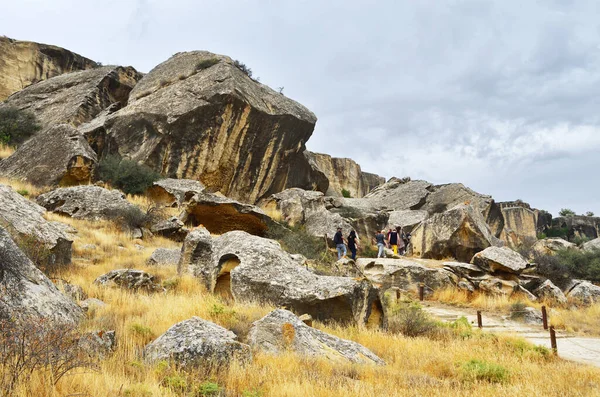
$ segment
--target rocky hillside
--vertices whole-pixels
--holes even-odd
[[[97,67],[97,63],[91,60],[59,47],[31,42],[14,40],[6,37],[0,37],[0,101],[4,100],[12,94],[25,88],[30,85],[43,80],[66,73]]]

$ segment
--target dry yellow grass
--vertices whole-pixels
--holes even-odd
[[[215,382],[232,396],[472,396],[600,396],[600,369],[571,363],[543,354],[520,340],[505,336],[494,336],[474,331],[470,337],[435,340],[420,338],[413,339],[358,327],[345,327],[316,323],[316,327],[333,334],[363,344],[387,362],[385,367],[363,366],[335,363],[327,360],[301,357],[290,352],[276,357],[256,352],[252,363],[245,366],[233,362],[228,370],[187,375],[160,364],[146,364],[140,355],[145,345],[177,322],[196,316],[210,320],[244,335],[252,323],[274,309],[265,305],[229,302],[206,292],[197,280],[189,276],[178,278],[173,267],[149,268],[144,262],[156,247],[178,247],[176,243],[160,238],[144,241],[134,241],[110,221],[91,222],[71,219],[49,214],[48,219],[63,221],[78,229],[74,243],[74,265],[62,277],[82,287],[89,296],[103,300],[108,306],[91,312],[83,325],[85,330],[116,329],[119,346],[114,354],[101,362],[99,372],[78,372],[66,376],[53,388],[46,379],[35,376],[30,384],[22,385],[21,396],[182,396],[200,395],[191,391],[181,392],[174,386],[183,382],[196,387],[206,381]],[[109,270],[128,267],[146,270],[159,276],[169,287],[167,293],[149,295],[99,287],[92,284],[95,278]],[[507,370],[504,380],[498,383],[474,379],[464,366],[470,359],[499,365]],[[511,302],[480,297],[474,301],[483,307],[508,307]],[[451,294],[437,297],[450,300]],[[136,248],[135,244],[144,245],[143,251]],[[453,299],[458,303],[461,299],[457,294]]]
[[[35,186],[28,182],[5,178],[0,177],[0,184],[11,186],[15,191],[22,192],[27,192],[26,196],[29,198],[33,198],[49,190],[46,188],[42,188]]]
[[[0,159],[3,159],[8,157],[14,153],[15,152],[15,148],[14,147],[3,144],[0,144]]]

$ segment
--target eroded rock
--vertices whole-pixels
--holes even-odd
[[[181,249],[175,249],[159,248],[154,251],[150,257],[147,262],[149,265],[164,266],[177,266],[180,260],[181,254]]]
[[[544,255],[555,255],[559,250],[567,249],[576,248],[576,245],[565,240],[560,238],[548,238],[546,239],[540,240],[535,243],[532,248],[537,254]]]
[[[148,189],[147,195],[154,201],[169,207],[178,207],[190,201],[192,197],[199,193],[204,192],[205,188],[203,184],[196,180],[166,178],[153,183],[153,186]]]
[[[581,281],[571,288],[567,294],[568,297],[571,298],[576,299],[586,304],[592,304],[600,301],[600,287],[595,285],[588,281]]]
[[[277,309],[253,324],[248,336],[249,344],[253,347],[273,354],[277,354],[290,349],[301,355],[313,357],[325,357],[330,360],[363,364],[370,364],[385,365],[384,361],[362,345],[352,341],[342,339],[308,326],[299,318],[291,312],[283,309]]]
[[[185,227],[183,222],[176,217],[170,217],[169,219],[161,220],[154,224],[150,228],[150,232],[153,234],[159,235],[173,240],[178,242],[183,241],[189,232],[189,230]]]
[[[97,278],[93,283],[106,287],[117,287],[134,291],[151,292],[164,292],[165,290],[155,276],[140,270],[130,269],[118,269],[109,272]]]
[[[547,299],[555,301],[559,303],[566,303],[567,299],[562,290],[553,284],[550,280],[545,280],[540,286],[536,288],[533,292],[536,296],[543,299]]]
[[[471,261],[471,263],[489,272],[504,272],[516,274],[519,274],[528,267],[528,261],[518,253],[507,247],[489,247],[474,255]]]
[[[583,244],[583,250],[587,251],[600,250],[600,238],[598,238],[587,242]]]

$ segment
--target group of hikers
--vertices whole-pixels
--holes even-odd
[[[410,242],[410,233],[405,233],[401,226],[398,226],[394,229],[390,229],[385,235],[385,230],[381,230],[376,233],[374,240],[378,248],[377,258],[385,257],[385,248],[387,247],[393,250],[394,255],[404,255]],[[336,247],[338,256],[338,260],[347,255],[346,244],[351,253],[351,258],[355,261],[359,244],[359,240],[355,231],[351,230],[347,238],[344,238],[341,227],[338,227],[333,239],[333,241]]]

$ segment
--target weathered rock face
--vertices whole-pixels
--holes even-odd
[[[365,211],[373,211],[386,210],[390,211],[399,210],[418,209],[424,205],[433,185],[426,181],[392,178],[389,181],[375,188],[361,199],[344,199],[343,201],[345,206],[352,207]]]
[[[85,137],[74,128],[64,123],[47,129],[38,134],[20,146],[15,153],[0,162],[0,175],[13,179],[25,180],[35,185],[56,185],[67,186],[90,183],[92,176],[93,168],[97,161],[97,156],[86,141]]]
[[[380,285],[382,290],[386,290],[394,287],[404,291],[408,291],[413,292],[417,291],[419,283],[425,283],[427,292],[446,287],[455,286],[458,279],[453,273],[443,268],[438,268],[426,266],[424,261],[404,259],[370,258],[358,258],[356,262],[357,266],[368,280]]]
[[[506,242],[509,247],[516,247],[528,239],[533,240],[537,238],[537,230],[538,216],[536,212],[530,209],[528,204],[521,202],[502,202],[497,204],[501,209],[504,222],[504,227],[500,236],[501,239]]]
[[[342,322],[366,323],[374,310],[382,310],[375,291],[369,282],[345,277],[319,276],[299,265],[298,260],[283,250],[277,242],[248,234],[240,231],[229,232],[211,241],[206,232],[200,229],[192,232],[184,243],[179,269],[184,272],[187,268],[203,281],[209,291],[233,298],[237,301],[254,301],[267,302],[280,306],[286,306],[299,313],[307,313],[320,320],[336,320]]]
[[[571,298],[577,299],[586,304],[591,304],[600,301],[600,287],[595,285],[588,281],[581,281],[568,291],[567,296]]]
[[[235,200],[209,193],[199,193],[192,197],[179,218],[186,224],[194,226],[204,225],[211,233],[221,234],[229,231],[238,230],[246,231],[255,235],[262,235],[267,231],[270,219],[261,209],[253,205],[245,204],[239,202]]]
[[[583,248],[585,251],[600,250],[600,238],[598,238],[584,243]]]
[[[487,248],[482,251],[475,254],[472,259],[471,263],[485,270],[493,273],[498,272],[504,272],[508,273],[519,274],[528,267],[528,261],[518,253],[509,248],[492,246]]]
[[[95,62],[65,49],[59,47],[31,42],[14,40],[6,37],[0,37],[0,103],[14,93],[34,83],[65,73],[97,67]]]
[[[229,365],[234,359],[244,363],[252,360],[252,354],[249,346],[238,342],[234,333],[216,324],[197,317],[192,318],[176,324],[170,328],[161,336],[145,347],[144,352],[145,359],[150,362],[163,361],[172,361],[184,368],[220,366]]]
[[[99,331],[94,331],[84,334],[79,340],[78,346],[86,352],[90,357],[102,359],[106,357],[112,353],[116,346],[116,332],[113,330],[107,331],[97,330]]]
[[[308,326],[299,318],[288,310],[277,309],[253,324],[248,336],[250,346],[273,354],[277,354],[290,349],[302,355],[314,357],[324,357],[334,361],[342,361],[360,364],[371,364],[384,365],[385,362],[365,347],[355,342],[342,339]]]
[[[533,251],[541,255],[552,255],[556,254],[560,250],[565,249],[576,248],[576,245],[565,240],[560,238],[548,238],[546,239],[537,241],[532,247]]]
[[[560,303],[566,303],[567,299],[563,292],[549,280],[546,281],[533,291],[533,292],[537,297],[546,299],[553,300]]]
[[[0,185],[0,226],[4,226],[14,238],[19,238],[29,242],[34,242],[48,249],[51,255],[47,259],[49,263],[59,265],[71,263],[72,249],[72,239],[65,231],[65,225],[45,220],[43,215],[46,211],[44,208],[26,199],[8,186]]]
[[[148,190],[147,195],[154,201],[169,207],[178,207],[185,203],[188,203],[194,195],[204,192],[205,188],[201,182],[194,180],[168,178],[157,181]]]
[[[571,239],[575,237],[594,239],[600,237],[600,217],[594,217],[575,215],[576,216],[558,217],[553,219],[552,224],[554,227],[567,228],[568,238]]]
[[[64,188],[60,188],[38,196],[37,201],[40,205],[50,211],[75,218],[82,219],[91,219],[110,218],[129,210],[137,208],[125,199],[125,195],[121,192],[117,190],[110,190],[97,186],[87,185]]]
[[[394,229],[399,226],[401,226],[405,232],[410,232],[419,224],[425,220],[428,216],[427,211],[419,210],[400,210],[398,211],[393,211],[389,213],[388,223],[384,229]]]
[[[164,292],[165,290],[156,277],[150,274],[139,270],[131,269],[117,269],[109,272],[97,278],[93,283],[96,284],[107,287],[118,287],[134,291],[153,292]]]
[[[308,152],[304,152],[315,168],[326,176],[329,182],[329,186],[325,193],[329,196],[342,197],[342,191],[347,190],[351,197],[360,198],[367,194],[375,187],[385,183],[385,178],[372,174],[363,173],[360,166],[353,160],[346,158],[335,158],[325,154]]]
[[[71,299],[61,293],[47,277],[39,270],[34,265],[17,246],[4,228],[0,227],[0,319],[12,319],[24,321],[44,319],[53,322],[64,324],[75,324],[82,318],[83,312]]]
[[[461,204],[443,213],[436,214],[422,223],[413,230],[412,236],[413,254],[424,258],[441,259],[452,257],[462,262],[469,262],[476,253],[488,247],[500,245],[500,241],[493,236],[479,212],[469,205]]]
[[[76,126],[91,120],[112,104],[117,103],[126,104],[130,92],[141,76],[135,69],[128,67],[119,67],[108,66],[61,75],[30,86],[8,98],[2,106],[11,106],[31,111],[38,119],[43,128],[60,124],[70,124]]]
[[[164,266],[177,266],[180,260],[181,254],[181,249],[175,249],[159,248],[154,251],[150,257],[147,262],[149,265]]]
[[[235,66],[230,58],[201,51],[177,54],[153,69],[134,88],[127,106],[107,117],[105,123],[92,136],[108,136],[105,146],[97,149],[102,153],[119,153],[151,167],[167,177],[199,180],[211,191],[219,191],[229,197],[252,203],[288,187],[288,179],[293,161],[299,157],[303,157],[304,145],[312,133],[317,118],[303,106],[251,79]]]

